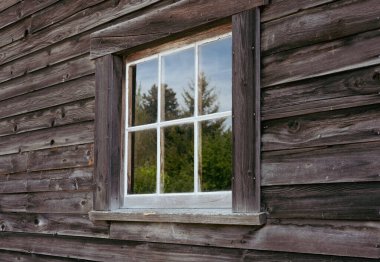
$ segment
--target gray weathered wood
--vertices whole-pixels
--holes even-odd
[[[291,252],[296,252],[361,257],[368,257],[377,258],[379,254],[376,245],[380,239],[380,222],[372,222],[368,223],[364,222],[331,221],[295,220],[286,220],[280,221],[274,220],[270,220],[268,225],[263,227],[247,226],[237,226],[186,224],[162,223],[147,223],[137,222],[133,223],[111,222],[110,236],[111,238],[135,241],[142,241],[164,243],[172,243],[189,245],[214,246],[229,248],[233,248],[263,250],[277,250]]]
[[[96,96],[95,147],[95,169],[94,173],[96,184],[95,202],[94,204],[95,210],[109,210],[119,208],[120,177],[121,163],[121,115],[122,101],[123,61],[121,57],[109,55],[96,60]]]
[[[221,0],[207,1],[183,0],[156,10],[150,13],[100,31],[91,35],[91,57],[95,58],[109,54],[129,49],[144,44],[165,38],[172,35],[210,23],[217,20],[222,19],[252,8],[266,4],[268,0],[243,0],[227,1]]]
[[[91,237],[104,238],[109,236],[109,225],[105,222],[98,222],[94,223],[90,221],[88,215],[72,214],[40,214],[0,213],[0,227],[2,232],[19,232],[36,233],[47,234]]]
[[[300,218],[331,219],[375,220],[380,220],[380,182],[369,182],[365,183],[347,183],[325,184],[286,186],[271,186],[262,188],[262,204],[269,213],[269,218]]]
[[[377,157],[380,153],[380,142],[369,142],[349,145],[316,147],[294,150],[284,150],[264,153],[262,163],[262,178],[261,182],[262,186],[279,185],[316,184],[333,183],[356,182],[368,182],[375,181],[380,182],[380,176],[378,171],[380,168],[380,164]]]
[[[232,91],[233,117],[233,168],[232,191],[232,208],[234,212],[260,212],[260,151],[261,135],[260,131],[261,127],[260,122],[260,61],[260,8],[232,16],[233,44],[233,77],[232,81],[233,85]]]
[[[232,213],[230,209],[119,209],[121,210],[107,211],[94,211],[90,212],[90,218],[94,220],[121,221],[131,221],[167,223],[181,223],[204,224],[248,225],[261,225],[265,224],[265,213]]]

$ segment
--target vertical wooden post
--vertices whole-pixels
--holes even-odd
[[[122,75],[123,61],[121,57],[111,55],[107,55],[96,59],[96,99],[95,112],[96,116],[95,129],[95,163],[94,178],[96,186],[94,201],[94,210],[106,211],[119,208],[120,169],[121,165],[121,137],[122,93]]]
[[[237,14],[232,17],[233,45],[233,149],[233,172],[232,195],[233,211],[246,213],[253,212],[260,212],[260,145],[261,141],[260,126],[260,8],[255,9]]]

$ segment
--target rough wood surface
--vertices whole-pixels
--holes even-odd
[[[265,120],[307,114],[324,111],[328,111],[347,108],[380,103],[380,66],[373,66],[357,70],[349,71],[320,77],[278,86],[269,87],[262,90],[262,119]]]
[[[119,223],[115,222],[111,223],[110,238],[121,239],[135,241],[142,241],[207,246],[216,246],[230,248],[234,248],[264,250],[278,250],[282,251],[347,256],[379,258],[380,254],[376,246],[380,239],[380,222],[350,222],[299,220],[273,220],[263,227],[245,226],[197,225],[162,223]]]
[[[96,210],[110,210],[120,207],[119,199],[120,195],[121,147],[121,137],[122,128],[121,124],[123,68],[123,59],[117,56],[109,55],[96,60],[96,106],[95,139],[95,160],[94,175],[96,184],[95,199],[94,206]]]
[[[2,11],[7,8],[11,7],[11,6],[16,4],[17,3],[22,1],[20,0],[2,0],[0,3],[0,11]]]
[[[67,169],[63,170],[47,171],[41,172],[25,173],[15,174],[8,176],[0,176],[0,194],[9,193],[16,193],[39,192],[68,191],[82,191],[91,190],[93,187],[92,173],[91,169]]]
[[[371,106],[329,112],[325,112],[312,115],[308,115],[263,122],[262,146],[264,151],[282,150],[287,149],[343,144],[348,144],[362,142],[371,142],[379,141],[380,137],[380,105],[373,105]]]
[[[130,221],[134,222],[138,221],[142,222],[173,223],[208,224],[250,225],[265,225],[266,217],[265,213],[232,213],[230,209],[140,209],[124,209],[109,211],[94,211],[90,212],[90,218],[94,220],[121,221]]]
[[[24,77],[22,77],[0,84],[0,101],[41,89],[64,82],[79,78],[85,76],[93,74],[95,69],[95,65],[93,61],[88,59],[88,55],[80,58],[73,60],[69,62],[50,67],[46,69],[35,72],[28,74]]]
[[[2,232],[19,232],[36,233],[60,235],[80,236],[97,237],[105,238],[109,236],[109,226],[107,223],[99,221],[95,223],[89,220],[88,215],[68,214],[38,214],[0,213],[0,227]]]
[[[330,41],[352,35],[380,28],[379,19],[380,11],[380,7],[377,0],[344,0],[303,11],[296,14],[263,24],[262,45],[262,49],[265,54],[277,52],[327,41]]]
[[[93,191],[87,191],[79,192],[77,191],[61,191],[57,192],[30,193],[12,194],[4,194],[0,195],[0,212],[11,212],[34,213],[61,213],[82,214],[86,214],[93,208]]]
[[[46,128],[54,127],[81,122],[94,120],[94,98],[77,101],[70,103],[52,107],[34,112],[20,115],[10,118],[0,120],[0,136],[4,136],[13,134],[17,134]],[[63,89],[64,85],[60,85],[58,89],[62,95],[55,98],[57,103],[61,103],[65,101],[65,98],[70,99],[74,98],[70,95],[77,92],[75,91],[85,92],[86,86],[76,85],[74,85],[75,88],[72,93],[66,92],[61,93],[62,90],[67,91]],[[49,106],[44,102],[45,100],[33,100],[33,102],[41,102],[41,106]],[[87,95],[82,93],[77,95],[80,97]],[[50,102],[55,99],[48,99]],[[26,106],[26,111],[28,111],[28,106]],[[80,90],[76,87],[81,86]],[[93,93],[94,89],[89,90]],[[50,92],[49,95],[53,95]],[[80,83],[81,81],[76,82]]]
[[[367,66],[380,64],[380,47],[378,44],[380,40],[380,30],[371,31],[328,42],[295,49],[263,57],[263,87],[305,79],[310,79],[317,76],[330,74],[336,72],[357,69]]]
[[[300,218],[331,219],[375,220],[380,220],[380,182],[362,183],[347,183],[325,184],[287,186],[270,186],[262,188],[262,205],[269,213],[269,218]]]
[[[260,68],[260,9],[256,8],[255,10],[243,12],[232,17],[232,25],[233,35],[232,39],[233,49],[232,105],[233,117],[233,167],[232,190],[232,208],[234,212],[260,212],[260,163],[261,141],[261,125],[260,78],[261,73]]]
[[[364,182],[375,181],[380,182],[380,176],[378,171],[380,168],[380,164],[377,157],[380,153],[380,142],[371,142],[369,143],[362,143],[349,145],[335,146],[327,146],[294,150],[284,150],[265,153],[262,156],[262,179],[261,181],[263,186],[280,185],[313,184],[333,183],[356,182]]]
[[[67,258],[52,256],[39,255],[34,253],[26,253],[7,251],[0,251],[0,262],[74,262],[83,261],[85,260],[80,260]]]
[[[183,0],[156,10],[144,16],[141,16],[126,22],[118,24],[107,29],[102,30],[91,35],[91,57],[95,58],[125,50],[144,44],[165,38],[174,34],[198,27],[217,20],[222,19],[249,9],[266,4],[267,0],[244,0],[226,1],[222,0],[206,1]]]
[[[63,126],[59,127],[40,130],[4,137],[0,137],[0,146],[1,150],[0,155],[12,154],[22,152],[57,147],[80,144],[91,143],[94,141],[94,123],[92,121],[76,124]]]
[[[93,144],[86,144],[84,145],[80,145],[65,147],[51,148],[47,149],[0,156],[0,174],[9,174],[30,171],[38,171],[69,168],[89,166],[93,164]]]

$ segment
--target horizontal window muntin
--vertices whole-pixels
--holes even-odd
[[[204,195],[206,203],[209,199],[211,207],[231,206],[230,202],[231,192],[223,190],[207,192],[201,191],[201,183],[199,180],[199,163],[200,131],[201,125],[207,121],[231,118],[232,110],[226,110],[219,112],[214,112],[203,114],[199,108],[199,91],[199,62],[199,51],[202,46],[221,40],[231,38],[231,33],[223,35],[196,42],[196,43],[181,47],[127,63],[126,68],[126,77],[127,89],[126,96],[125,131],[124,184],[124,207],[136,208],[139,207],[157,207],[156,201],[151,198],[154,197],[164,203],[168,202],[168,207],[180,206],[171,204],[171,197],[176,196],[177,200],[182,197],[186,199],[186,207],[189,207],[189,201],[199,202],[198,196]],[[185,125],[193,125],[193,151],[193,190],[188,192],[164,192],[161,182],[162,178],[162,171],[161,166],[163,159],[161,146],[164,129],[168,127],[184,126]],[[163,71],[162,64],[165,57],[192,49],[194,49],[194,86],[193,109],[192,116],[186,116],[181,118],[165,120],[162,110],[162,94],[166,87],[161,86],[164,84],[162,77]],[[156,131],[156,171],[155,192],[133,194],[128,186],[131,182],[127,180],[131,178],[128,169],[130,155],[134,154],[130,151],[131,134],[151,130]],[[130,72],[133,68],[142,63],[152,61],[157,58],[157,97],[157,106],[156,121],[144,124],[136,124],[132,123],[133,114],[132,110],[131,99],[135,99],[132,92],[136,93],[137,83],[131,85]],[[160,203],[159,207],[164,207]],[[213,205],[217,202],[217,206]]]

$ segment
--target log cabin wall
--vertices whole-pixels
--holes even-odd
[[[0,230],[0,261],[178,261],[374,261],[380,258],[380,163],[378,159],[380,150],[380,6],[377,0],[273,0],[262,11],[262,209],[268,212],[268,222],[264,227],[153,223],[119,223],[91,222],[87,214],[93,207],[93,174],[95,70],[94,61],[90,59],[90,33],[144,14],[158,7],[175,2],[174,0],[1,0],[0,5]]]

